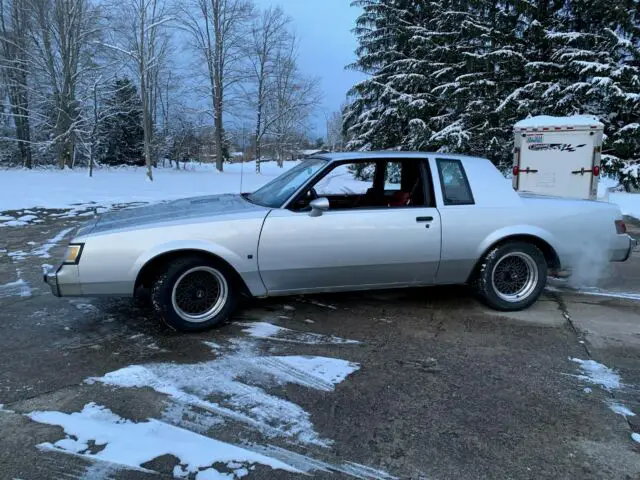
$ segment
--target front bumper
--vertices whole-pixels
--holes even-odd
[[[49,286],[53,295],[57,297],[61,297],[59,290],[57,280],[57,269],[48,269],[43,266],[43,278],[44,282]]]
[[[43,268],[43,280],[50,288],[53,295],[57,297],[68,296],[82,296],[82,291],[79,279],[78,265],[61,264],[54,268],[50,269]]]

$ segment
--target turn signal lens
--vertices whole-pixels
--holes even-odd
[[[519,174],[519,168],[518,166],[514,166],[512,170],[513,176],[518,176]]]
[[[595,176],[599,176],[600,172],[600,166],[597,166],[597,165],[593,167],[593,175]]]
[[[625,222],[622,220],[616,220],[615,222],[616,230],[617,234],[623,234],[627,233],[627,230]]]
[[[82,250],[83,244],[70,244],[67,248],[64,258],[64,264],[78,264]]]

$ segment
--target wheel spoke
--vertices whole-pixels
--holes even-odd
[[[492,283],[495,291],[501,299],[511,302],[517,302],[530,295],[537,285],[537,272],[534,260],[528,255],[521,252],[514,252],[506,255],[498,261],[493,270],[492,275]]]

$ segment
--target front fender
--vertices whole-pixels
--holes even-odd
[[[261,296],[266,294],[266,290],[259,276],[256,256],[244,257],[226,247],[219,244],[202,240],[175,240],[156,245],[139,255],[133,264],[130,271],[130,278],[136,279],[144,266],[155,258],[168,253],[186,250],[192,250],[199,251],[214,255],[220,258],[226,262],[238,273],[245,283],[250,293],[255,296]]]

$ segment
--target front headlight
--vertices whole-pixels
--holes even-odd
[[[84,245],[79,243],[77,244],[69,244],[65,253],[63,264],[78,264]]]

